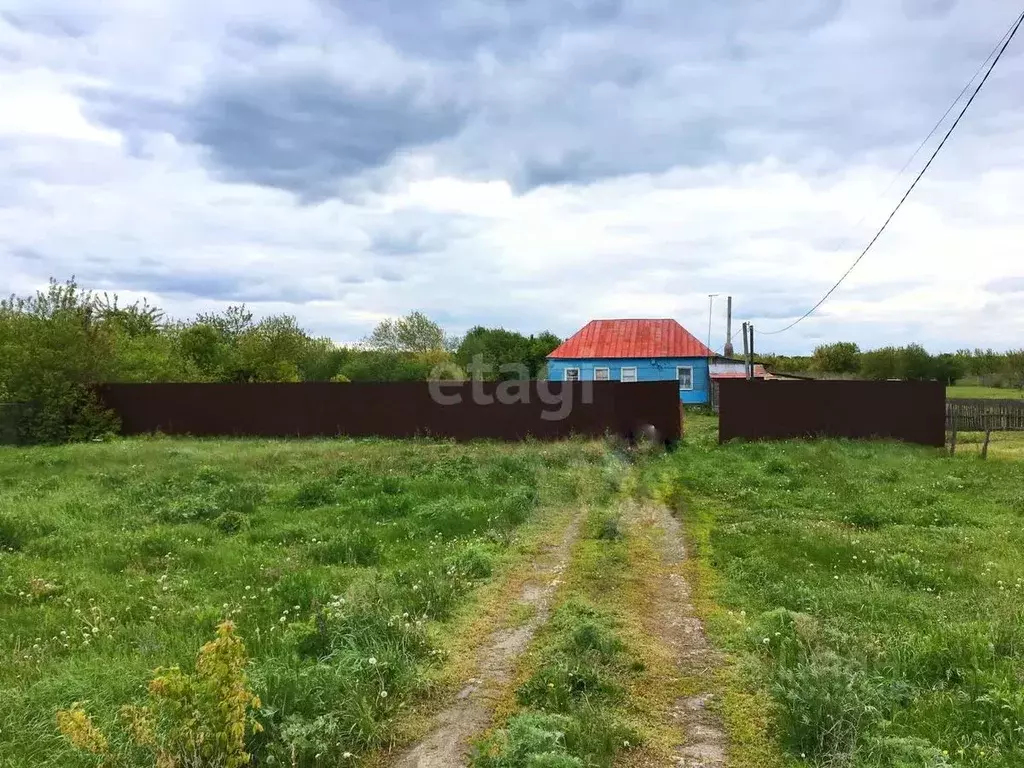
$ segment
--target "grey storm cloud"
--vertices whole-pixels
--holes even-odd
[[[323,14],[316,26],[275,30],[270,24],[236,24],[222,43],[224,73],[213,69],[197,92],[175,104],[111,92],[86,92],[89,115],[123,132],[165,131],[207,150],[208,162],[223,178],[284,189],[313,201],[339,195],[345,182],[380,170],[404,151],[428,148],[441,166],[476,178],[504,178],[519,190],[723,163],[744,164],[772,156],[788,163],[834,169],[858,155],[901,152],[928,129],[920,114],[938,114],[988,52],[989,42],[944,49],[921,45],[931,21],[980,23],[969,4],[950,0],[848,3],[841,0],[795,0],[788,2],[679,3],[668,0],[470,0],[412,3],[399,0],[317,1]],[[376,62],[341,72],[324,49],[324,34],[335,34],[337,46],[362,37],[384,40],[399,62],[398,82],[382,86],[366,78]],[[996,116],[978,112],[973,130],[983,134]],[[863,34],[881,24],[883,35]]]
[[[229,178],[291,190],[304,196],[329,197],[340,181],[386,164],[400,150],[428,144],[457,132],[463,118],[452,105],[419,103],[414,92],[380,93],[360,93],[328,78],[311,78],[270,81],[259,79],[218,87],[204,94],[189,116],[194,141],[209,149],[213,163]]]
[[[0,17],[13,27],[24,32],[50,37],[61,37],[78,38],[83,37],[96,28],[96,19],[86,11],[69,7],[63,8],[58,14],[44,9],[38,9],[19,12],[7,11],[0,13]]]
[[[380,216],[366,224],[369,242],[365,250],[375,255],[387,257],[405,258],[432,253],[440,253],[457,241],[471,237],[479,231],[483,223],[472,216],[442,215],[414,209]]]
[[[227,179],[283,189],[314,200],[337,196],[341,182],[383,166],[401,150],[434,142],[457,132],[464,118],[456,106],[444,103],[427,103],[410,89],[392,93],[359,91],[322,73],[302,76],[247,79],[215,84],[207,88],[192,102],[183,103],[89,88],[80,91],[87,100],[87,114],[133,138],[145,132],[167,132],[206,149],[213,169]]]
[[[120,270],[115,268],[92,276],[86,269],[82,277],[101,290],[130,286],[133,290],[151,292],[161,295],[195,297],[243,303],[269,301],[303,304],[307,302],[335,298],[333,294],[323,289],[311,289],[293,285],[268,284],[239,275],[208,273],[201,274],[177,272]]]
[[[372,253],[385,256],[405,257],[439,249],[445,244],[443,240],[435,239],[431,233],[422,230],[390,231],[383,231],[373,235],[370,240],[368,250]]]
[[[413,3],[402,0],[320,0],[321,4],[346,20],[377,31],[398,48],[424,56],[451,60],[469,59],[481,51],[516,58],[526,56],[539,38],[569,29],[577,29],[610,24],[620,19],[627,4],[626,0],[452,0],[429,0]]]

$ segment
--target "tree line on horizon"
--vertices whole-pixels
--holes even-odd
[[[470,370],[476,378],[498,378],[501,365],[518,364],[533,377],[543,376],[547,356],[562,340],[548,331],[529,336],[502,328],[473,327],[462,337],[452,337],[441,326],[420,312],[381,322],[359,345],[345,346],[303,330],[292,315],[280,314],[257,319],[243,304],[185,320],[168,320],[163,311],[144,300],[123,306],[116,296],[85,291],[73,279],[62,283],[52,279],[47,289],[32,296],[13,296],[0,302],[0,403],[32,404],[27,412],[19,410],[17,430],[23,441],[48,443],[87,439],[116,430],[115,418],[101,406],[95,392],[96,385],[113,382],[295,382],[424,381],[436,375],[446,379],[464,378]],[[470,368],[474,360],[484,363],[482,368]]]
[[[863,351],[854,342],[836,342],[820,345],[808,356],[760,355],[757,360],[778,373],[784,373],[854,377],[876,380],[898,379],[911,380],[939,380],[951,385],[969,376],[982,385],[1003,388],[1024,388],[1024,349],[1012,350],[1002,353],[989,349],[962,349],[952,353],[931,354],[920,345],[890,346]]]
[[[423,381],[431,378],[458,379],[469,377],[488,379],[545,376],[546,357],[562,340],[549,331],[528,335],[502,328],[474,327],[461,337],[451,336],[436,322],[420,312],[384,320],[358,345],[341,345],[300,328],[294,316],[280,314],[257,319],[243,304],[181,321],[167,318],[162,310],[144,300],[123,306],[116,297],[84,290],[73,279],[63,283],[52,280],[45,291],[0,301],[0,403],[30,404],[30,409],[17,411],[19,437],[26,442],[57,442],[86,439],[116,430],[116,422],[97,400],[96,385],[111,382],[178,382]],[[757,360],[776,372],[883,379],[938,379],[950,384],[969,375],[990,386],[1024,387],[1024,351],[965,350],[933,356],[917,344],[863,351],[853,342],[839,342],[817,346],[811,356],[760,355]],[[0,406],[0,428],[6,414],[16,411]]]

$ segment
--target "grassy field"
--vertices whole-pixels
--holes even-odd
[[[713,640],[739,661],[746,687],[771,693],[778,738],[797,765],[875,768],[952,765],[1009,767],[1024,765],[1024,587],[1024,465],[1018,452],[994,453],[986,463],[967,450],[953,459],[938,450],[877,443],[839,442],[715,445],[713,419],[690,417],[686,445],[643,469],[641,489],[679,510],[697,555],[698,599]]]
[[[680,735],[671,713],[681,697],[714,688],[732,743],[730,768],[776,768],[784,764],[835,768],[925,768],[1024,764],[1024,433],[994,433],[988,462],[978,459],[980,435],[963,433],[955,458],[938,450],[882,443],[798,442],[716,445],[715,418],[688,414],[686,441],[670,455],[626,458],[598,443],[459,445],[421,441],[214,441],[155,439],[0,451],[0,766],[97,766],[99,759],[74,746],[57,729],[57,713],[80,703],[61,719],[82,745],[105,748],[111,766],[153,765],[155,748],[185,750],[181,714],[205,707],[234,714],[208,736],[230,743],[234,721],[259,766],[386,765],[381,749],[416,734],[416,726],[472,672],[473,643],[489,635],[491,614],[515,614],[516,570],[537,551],[523,543],[584,503],[588,513],[558,587],[550,619],[518,663],[492,730],[479,741],[476,768],[624,768],[669,764]],[[693,604],[727,663],[699,674],[678,669],[656,609],[665,576],[661,533],[643,517],[653,498],[676,511],[694,556],[686,564]],[[225,618],[234,623],[225,636],[195,657]]]
[[[947,386],[947,399],[1006,399],[1017,400],[1024,399],[1024,390],[1014,389],[966,385]]]
[[[97,759],[73,747],[56,729],[55,714],[78,701],[107,739],[107,751],[122,765],[141,765],[140,744],[120,711],[124,705],[144,703],[154,668],[178,665],[187,672],[219,623],[229,618],[247,648],[249,688],[262,699],[250,745],[259,765],[335,766],[346,753],[356,758],[394,739],[396,724],[437,693],[435,671],[444,665],[448,643],[444,624],[472,604],[477,586],[514,556],[512,544],[523,524],[578,499],[583,475],[605,455],[599,445],[583,443],[509,446],[408,442],[170,440],[160,439],[0,451],[0,766],[96,766]],[[169,685],[166,675],[157,692],[168,700],[201,701],[208,689],[197,683]],[[174,710],[165,705],[148,725],[174,744]],[[79,735],[95,747],[98,737],[78,722]]]

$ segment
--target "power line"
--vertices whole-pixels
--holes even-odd
[[[883,192],[879,195],[879,199],[885,196],[892,187],[917,157],[931,139],[938,131],[947,118],[967,92],[984,69],[1012,34],[1018,22],[1013,22],[990,52],[987,57],[979,66],[972,76],[915,150],[911,156],[893,178]],[[868,216],[866,215],[855,225],[855,229],[861,225]]]
[[[988,80],[990,76],[1024,21],[1024,12],[1020,13],[1007,35],[1003,37],[994,58],[990,55],[991,62],[984,76],[927,162],[881,227],[860,254],[838,280],[811,309],[799,318],[783,328],[773,331],[762,331],[760,335],[777,335],[789,330],[815,312],[838,288],[879,239],[935,160]],[[962,92],[957,99],[908,162],[906,168],[924,145],[936,131],[938,127],[962,96]],[[964,90],[977,78],[977,72]]]

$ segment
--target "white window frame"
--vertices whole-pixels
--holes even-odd
[[[564,369],[563,376],[563,381],[580,381],[580,367],[568,367]],[[575,378],[570,378],[570,372],[575,372]]]
[[[630,366],[620,368],[620,382],[635,383],[638,381],[638,370],[636,366]],[[627,378],[626,372],[631,371],[631,378]]]
[[[610,367],[594,367],[594,381],[610,381]],[[604,372],[604,378],[599,378],[599,372]]]
[[[680,391],[693,391],[693,366],[676,366],[676,379],[679,384]],[[689,386],[683,386],[680,375],[683,370],[689,371]]]

